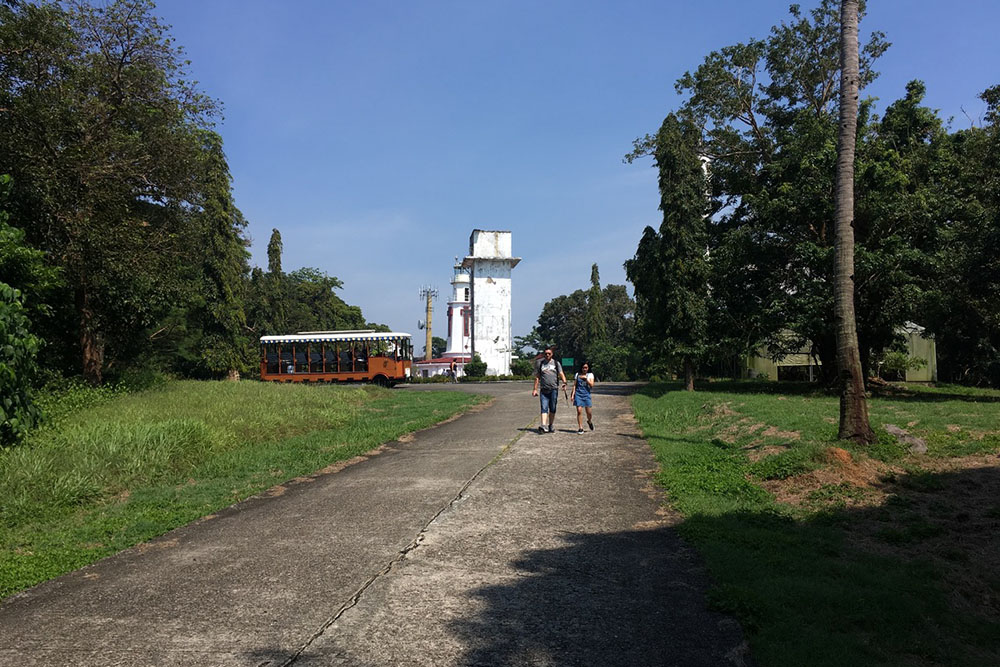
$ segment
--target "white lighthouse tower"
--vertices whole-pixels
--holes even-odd
[[[468,270],[471,286],[470,295],[472,315],[471,330],[471,354],[478,354],[487,365],[487,374],[506,375],[510,372],[512,344],[511,301],[511,271],[522,259],[512,256],[511,231],[476,230],[471,233],[469,255],[463,259],[462,268]]]
[[[447,348],[443,355],[444,358],[459,358],[459,362],[464,362],[466,357],[471,358],[471,329],[472,323],[470,270],[457,263],[457,258],[451,283],[453,288],[452,296],[448,303],[448,321]]]

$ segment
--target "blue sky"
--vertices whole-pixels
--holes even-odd
[[[599,264],[603,284],[625,282],[622,263],[631,257],[644,227],[660,223],[656,177],[647,159],[628,166],[621,161],[635,137],[654,131],[678,102],[673,81],[717,48],[765,34],[787,16],[788,1],[507,1],[369,0],[356,2],[227,0],[161,0],[157,9],[187,53],[202,90],[224,103],[224,120],[218,125],[233,174],[236,201],[248,220],[254,265],[266,266],[266,245],[273,227],[282,231],[284,270],[314,266],[344,281],[341,296],[372,320],[415,334],[424,309],[416,294],[422,284],[439,288],[434,331],[442,337],[453,257],[466,254],[472,228],[511,230],[515,255],[524,258],[513,274],[513,334],[527,333],[547,299],[589,286],[591,263]],[[917,77],[927,82],[927,102],[958,128],[980,119],[984,108],[976,94],[1000,81],[1000,47],[994,31],[1000,23],[1000,4],[990,0],[873,0],[861,31],[882,30],[893,45],[877,65],[882,77],[866,92],[880,98],[879,110],[903,94],[906,82]]]

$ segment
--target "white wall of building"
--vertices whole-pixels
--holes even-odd
[[[443,356],[447,357],[471,355],[472,340],[471,335],[472,326],[471,319],[471,281],[468,269],[463,269],[461,265],[457,265],[455,270],[452,282],[453,289],[451,299],[448,303],[449,321],[449,327],[447,337],[447,347]],[[470,320],[466,326],[465,319]]]
[[[479,355],[486,364],[488,374],[505,375],[510,373],[512,342],[511,301],[511,271],[521,259],[512,256],[511,232],[507,231],[474,230],[470,238],[470,253],[461,264],[471,271],[471,299],[473,312],[472,329],[472,352]]]

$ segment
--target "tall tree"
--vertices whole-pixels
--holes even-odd
[[[861,443],[872,443],[876,437],[869,421],[864,379],[858,346],[854,302],[854,177],[859,85],[858,16],[858,0],[842,0],[841,6],[840,85],[840,115],[836,177],[835,218],[835,298],[838,368],[840,383],[840,416],[838,437]]]
[[[701,132],[691,119],[668,114],[656,136],[652,155],[658,171],[663,221],[658,231],[649,226],[645,229],[634,258],[625,262],[626,275],[635,288],[637,317],[643,345],[663,359],[676,360],[682,369],[686,390],[693,391],[697,366],[708,349],[708,309],[707,216],[710,211],[705,168],[700,156]]]
[[[938,216],[945,223],[940,226],[930,264],[932,270],[925,295],[925,323],[936,339],[939,369],[942,379],[971,384],[1000,386],[1000,255],[995,251],[1000,245],[1000,85],[988,88],[980,97],[987,103],[986,125],[959,131],[947,137],[944,142],[943,155],[935,174],[940,190],[939,198],[951,205]]]
[[[587,336],[586,340],[587,348],[607,342],[607,328],[605,320],[603,303],[604,295],[601,288],[598,265],[594,263],[591,269],[591,287],[587,296]]]
[[[624,379],[635,376],[637,368],[632,340],[635,305],[624,285],[608,285],[600,292],[601,314],[603,322],[595,327],[587,321],[592,313],[590,306],[595,302],[592,285],[591,290],[577,290],[568,295],[561,295],[545,303],[536,325],[527,336],[514,338],[520,357],[528,347],[536,352],[553,345],[559,356],[572,358],[578,362],[589,359],[592,368],[603,379]],[[588,328],[605,331],[602,338],[588,343]],[[592,281],[596,279],[599,289],[599,275],[592,267]]]
[[[282,260],[283,246],[280,232],[277,228],[273,228],[267,247],[268,267],[268,272],[273,275],[280,275],[282,272]]]
[[[153,13],[150,0],[117,0],[95,7],[82,2],[0,5],[0,152],[9,162],[15,185],[12,214],[17,224],[28,231],[32,243],[58,261],[72,290],[77,322],[75,329],[84,377],[93,382],[101,381],[108,341],[127,343],[172,303],[178,257],[183,257],[180,208],[196,190],[198,143],[195,128],[207,126],[217,106],[190,85],[182,54]]]
[[[283,334],[289,332],[288,321],[288,291],[285,276],[282,270],[282,258],[283,246],[280,231],[274,227],[267,246],[268,269],[259,285],[262,291],[261,302],[264,312],[263,320],[266,322],[265,329],[275,334]]]
[[[46,279],[45,271],[39,271],[40,253],[23,246],[23,233],[7,224],[8,215],[4,209],[10,179],[9,175],[0,175],[0,277],[0,379],[0,447],[14,444],[34,425],[38,412],[32,402],[30,388],[37,368],[36,358],[41,342],[31,331],[23,294],[17,287],[23,285],[35,286]]]
[[[692,118],[703,134],[702,151],[711,161],[712,222],[708,228],[712,262],[710,315],[718,346],[740,356],[767,345],[776,356],[797,348],[806,340],[812,341],[827,370],[836,368],[836,350],[833,337],[832,236],[837,87],[839,58],[839,16],[837,0],[822,0],[808,13],[795,4],[790,7],[791,20],[774,27],[767,38],[729,46],[709,54],[695,71],[678,79],[676,89],[687,98],[677,115]],[[887,46],[881,33],[875,32],[863,51],[860,72],[862,84],[876,77],[871,65]],[[653,153],[657,137],[649,135],[636,141],[629,159]],[[867,285],[877,285],[880,272]]]
[[[217,133],[205,130],[202,134],[204,145],[204,181],[201,206],[201,224],[203,228],[204,270],[202,281],[206,306],[206,316],[203,326],[205,337],[202,344],[202,355],[209,369],[215,373],[223,373],[231,380],[238,380],[240,373],[247,369],[251,356],[244,302],[249,270],[247,243],[243,235],[247,223],[233,200],[231,175],[222,147],[222,139]]]

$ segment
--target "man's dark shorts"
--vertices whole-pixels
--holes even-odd
[[[541,406],[541,413],[546,414],[550,412],[555,413],[558,399],[558,388],[547,390],[544,389],[540,390],[539,394]]]

